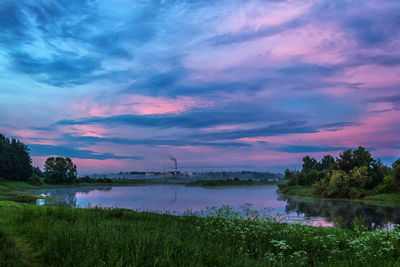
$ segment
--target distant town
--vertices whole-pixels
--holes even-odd
[[[172,171],[161,172],[141,171],[135,171],[114,173],[110,173],[92,174],[87,176],[94,178],[100,178],[107,177],[105,178],[136,179],[148,179],[171,178],[196,180],[199,179],[205,180],[226,179],[231,179],[250,180],[248,179],[257,180],[279,180],[283,178],[283,174],[279,173],[266,172],[244,171],[232,171],[210,172],[181,172],[177,170]]]

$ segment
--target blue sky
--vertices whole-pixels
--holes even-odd
[[[81,173],[140,170],[161,170],[163,165],[172,165],[168,157],[175,156],[184,170],[229,170],[246,169],[278,171],[301,164],[301,159],[306,153],[319,158],[328,153],[336,155],[343,149],[364,146],[370,149],[374,155],[389,163],[400,155],[400,1],[330,1],[326,0],[296,1],[139,1],[4,1],[0,1],[0,131],[8,136],[19,138],[29,146],[34,164],[41,166],[48,155],[73,157]]]

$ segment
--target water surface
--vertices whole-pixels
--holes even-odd
[[[190,210],[194,212],[204,210],[208,207],[220,207],[224,205],[231,206],[239,212],[244,204],[256,210],[266,210],[271,215],[276,216],[282,220],[291,222],[309,220],[314,225],[332,226],[333,224],[350,225],[355,219],[363,221],[370,229],[383,227],[389,224],[400,224],[400,204],[337,200],[307,198],[281,195],[276,192],[277,187],[273,185],[207,188],[178,185],[147,185],[145,186],[104,186],[44,189],[38,190],[33,193],[56,197],[56,201],[39,200],[37,204],[59,204],[80,207],[100,206],[105,207],[113,207],[180,214]]]

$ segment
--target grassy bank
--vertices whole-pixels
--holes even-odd
[[[290,195],[304,196],[307,197],[318,197],[314,192],[313,188],[310,186],[304,186],[296,185],[294,186],[288,186],[282,187],[278,190],[282,193]]]
[[[386,231],[366,232],[278,223],[266,219],[257,221],[235,217],[227,210],[218,210],[215,217],[201,218],[190,216],[175,216],[125,210],[84,209],[60,207],[41,207],[30,205],[19,207],[0,207],[0,265],[7,266],[166,266],[301,266],[309,265],[322,266],[393,266],[400,263],[400,232]]]
[[[355,230],[315,227],[300,225],[279,223],[270,218],[258,217],[258,213],[249,211],[247,219],[227,208],[215,209],[210,212],[210,216],[203,218],[192,216],[176,216],[118,209],[84,209],[64,207],[36,206],[21,201],[15,202],[8,199],[22,197],[26,191],[40,187],[18,182],[0,183],[0,266],[228,266],[394,266],[400,263],[400,232],[386,231],[364,232],[362,227],[356,225]],[[306,194],[306,189],[296,188],[299,192],[303,189]]]
[[[306,186],[297,185],[293,186],[281,186],[279,190],[279,192],[289,195],[292,195],[308,197],[323,198],[323,197],[316,194],[315,195],[314,189],[310,186]],[[377,194],[372,191],[366,193],[366,195],[361,198],[351,200],[368,200],[375,201],[396,202],[400,202],[400,194],[398,193],[383,193]]]

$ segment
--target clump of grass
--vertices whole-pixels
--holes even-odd
[[[381,193],[383,194],[370,195],[365,197],[365,199],[370,200],[382,201],[395,202],[399,202],[400,200],[400,194],[396,193]]]
[[[290,195],[294,195],[310,197],[316,197],[317,195],[315,193],[314,189],[310,186],[295,185],[295,186],[280,185],[279,188],[279,192]]]
[[[26,194],[20,194],[22,195],[11,196],[7,199],[10,201],[12,201],[20,203],[34,204],[38,198],[37,196]]]

